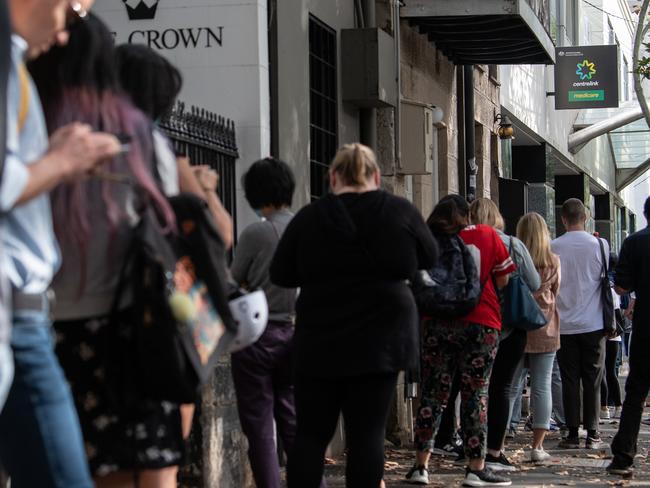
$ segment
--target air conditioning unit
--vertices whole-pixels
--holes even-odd
[[[401,100],[401,121],[400,125],[401,143],[401,164],[398,171],[402,174],[411,175],[427,175],[432,173],[434,158],[434,134],[436,130],[433,122],[434,106],[407,100]]]
[[[382,108],[395,106],[397,98],[395,47],[393,38],[381,29],[376,28],[341,29],[341,58],[342,100],[363,108]]]

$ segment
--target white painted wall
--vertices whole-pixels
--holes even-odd
[[[167,29],[194,29],[194,34],[200,29],[209,28],[221,35],[221,46],[212,39],[208,48],[204,38],[196,47],[185,47],[182,42],[173,49],[166,49],[163,40],[151,46],[165,56],[181,70],[184,78],[184,86],[180,96],[182,100],[217,113],[235,121],[240,158],[237,163],[237,220],[239,232],[256,218],[245,201],[240,183],[242,173],[256,160],[270,154],[270,133],[267,22],[267,0],[160,0],[154,20],[129,20],[123,0],[96,0],[94,10],[115,32],[117,43],[128,42],[130,36],[134,42],[146,43],[146,31],[153,30],[162,33]],[[175,33],[167,34],[167,48],[175,45]]]

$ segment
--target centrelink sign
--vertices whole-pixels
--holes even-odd
[[[618,83],[619,78],[618,47],[614,45],[605,45],[601,46],[587,46],[565,47],[556,48],[555,83],[555,109],[573,109],[618,107],[619,90]]]

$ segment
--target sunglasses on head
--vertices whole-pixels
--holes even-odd
[[[81,1],[69,1],[66,20],[66,26],[69,26],[79,21],[86,19],[88,15],[88,11],[82,7]]]

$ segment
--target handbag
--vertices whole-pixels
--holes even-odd
[[[208,380],[220,356],[226,352],[236,333],[236,327],[228,303],[228,286],[225,248],[208,212],[207,205],[199,198],[190,194],[182,194],[169,199],[178,224],[178,232],[162,233],[156,212],[151,205],[145,205],[140,221],[134,230],[131,245],[121,271],[112,314],[117,331],[124,323],[123,315],[117,310],[124,292],[130,289],[133,293],[133,304],[128,322],[128,345],[132,355],[131,365],[138,396],[147,399],[180,403],[194,403],[200,386]],[[127,397],[121,404],[128,405],[138,400]]]
[[[529,331],[539,329],[547,324],[547,320],[531,292],[529,287],[524,281],[518,269],[510,277],[508,284],[503,291],[502,318],[503,325],[507,327]],[[511,256],[513,255],[512,237],[510,241],[509,251]]]
[[[608,271],[608,262],[605,254],[603,242],[600,238],[597,238],[600,248],[602,262],[602,266],[600,279],[601,299],[603,310],[603,326],[604,330],[608,335],[612,335],[616,334],[617,329],[614,314],[614,307],[611,286]]]

